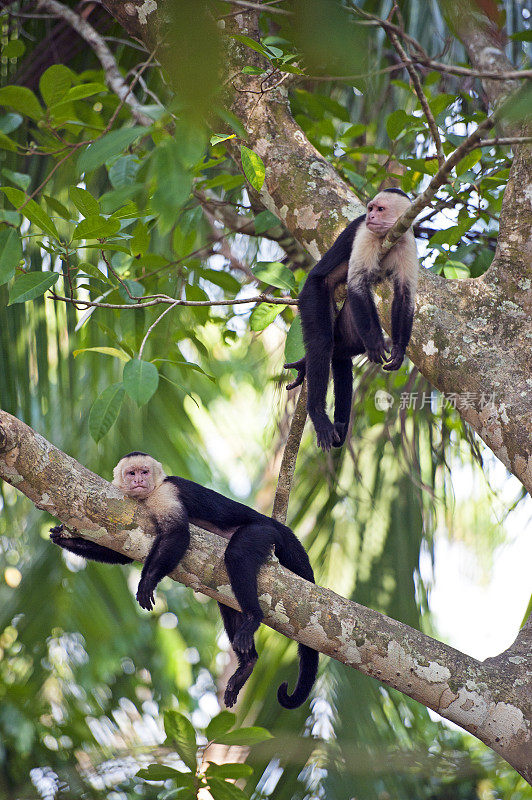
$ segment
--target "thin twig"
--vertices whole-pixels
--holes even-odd
[[[418,75],[411,60],[402,46],[397,35],[391,31],[388,31],[388,36],[394,47],[400,56],[410,76],[415,91],[426,119],[435,144],[438,162],[441,167],[445,161],[445,157],[439,132],[433,115],[424,92]]]
[[[63,19],[87,42],[94,52],[101,64],[105,74],[105,80],[110,89],[122,100],[130,106],[132,116],[141,125],[146,126],[151,125],[153,121],[140,110],[139,103],[131,93],[131,89],[123,79],[114,57],[104,40],[89,23],[72,10],[56,0],[38,0],[37,7],[46,9],[55,16]]]
[[[532,143],[532,136],[517,136],[515,137],[497,137],[490,139],[481,140],[478,144],[479,147],[490,147],[500,145],[502,146],[515,144]]]
[[[138,359],[141,360],[144,347],[149,336],[152,331],[155,327],[162,319],[165,315],[178,305],[176,301],[174,304],[169,306],[155,321],[148,329],[144,337],[139,350]]]
[[[119,304],[101,303],[94,301],[76,299],[75,302],[72,298],[60,296],[50,291],[50,295],[53,299],[68,303],[77,303],[81,306],[89,308],[90,307],[126,310],[132,310],[150,307],[162,304],[197,307],[206,306],[227,306],[243,304],[258,304],[265,303],[285,305],[298,305],[299,300],[291,298],[278,298],[263,294],[249,298],[232,299],[228,299],[216,301],[195,301],[179,300],[165,295],[161,295],[155,299],[145,302],[141,302],[133,304]]]
[[[282,523],[286,523],[289,499],[293,480],[298,453],[307,415],[307,384],[305,379],[302,384],[290,426],[282,458],[272,512],[272,517]]]
[[[417,63],[437,71],[462,76],[467,76],[473,78],[484,78],[492,80],[503,80],[526,79],[532,78],[532,70],[512,70],[505,72],[495,72],[487,70],[480,70],[450,65],[434,60],[428,56],[418,41],[406,33],[398,26],[377,16],[364,11],[359,6],[347,9],[352,13],[362,16],[370,24],[381,27],[388,33],[393,32],[412,45],[416,51],[416,56],[412,59]]]
[[[411,225],[418,213],[429,204],[440,187],[446,183],[452,170],[468,152],[479,146],[482,134],[495,124],[496,115],[494,114],[485,119],[475,130],[452,154],[433,177],[425,191],[417,197],[407,210],[394,224],[382,242],[380,259],[381,261]]]
[[[280,9],[268,3],[261,4],[247,0],[223,0],[221,1],[245,8],[262,11],[267,11],[275,14],[287,16],[291,16],[292,12],[284,9]]]

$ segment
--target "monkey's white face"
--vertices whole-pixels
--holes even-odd
[[[133,456],[122,459],[115,468],[113,483],[121,489],[130,497],[139,500],[146,499],[164,481],[164,474],[161,464],[150,456]]]
[[[155,485],[151,469],[145,465],[143,466],[128,466],[123,470],[122,477],[123,484],[122,488],[128,496],[137,499],[144,499],[153,492]]]
[[[388,192],[381,192],[367,205],[366,226],[370,231],[379,237],[384,237],[388,231],[399,217],[409,206],[410,202],[406,197]]]

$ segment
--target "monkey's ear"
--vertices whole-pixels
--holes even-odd
[[[113,479],[112,483],[116,486],[122,486],[122,464],[123,460],[122,458],[114,468],[113,473]]]
[[[152,458],[151,457],[152,465],[153,475],[155,486],[157,486],[162,483],[166,476],[161,463]]]

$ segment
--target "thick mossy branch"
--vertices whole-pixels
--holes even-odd
[[[310,583],[284,569],[276,561],[261,569],[259,577],[259,595],[265,623],[291,638],[310,646],[403,692],[468,730],[506,758],[527,780],[532,781],[532,718],[530,680],[532,657],[509,649],[493,662],[481,663],[391,618],[343,598],[329,590]],[[124,498],[120,491],[55,447],[23,423],[0,410],[0,477],[28,496],[35,504],[57,517],[72,531],[142,562],[150,550],[152,530],[148,515],[140,503]],[[225,539],[193,527],[190,548],[172,577],[195,589],[237,609],[224,564]]]

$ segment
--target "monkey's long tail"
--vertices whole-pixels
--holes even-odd
[[[299,673],[297,683],[293,692],[290,696],[287,691],[288,687],[288,683],[284,682],[278,687],[277,697],[280,704],[287,709],[294,709],[303,703],[307,698],[316,679],[318,667],[319,653],[305,645],[299,644],[298,649],[300,662],[299,665]]]
[[[299,660],[299,673],[296,685],[292,694],[288,694],[288,683],[284,682],[279,686],[277,694],[278,702],[287,709],[293,709],[299,706],[307,699],[316,679],[318,667],[319,652],[303,644],[298,644]],[[290,529],[283,526],[284,530],[289,532],[289,536],[285,535],[281,546],[274,548],[281,564],[299,576],[314,583],[314,574],[307,554],[301,543]]]

